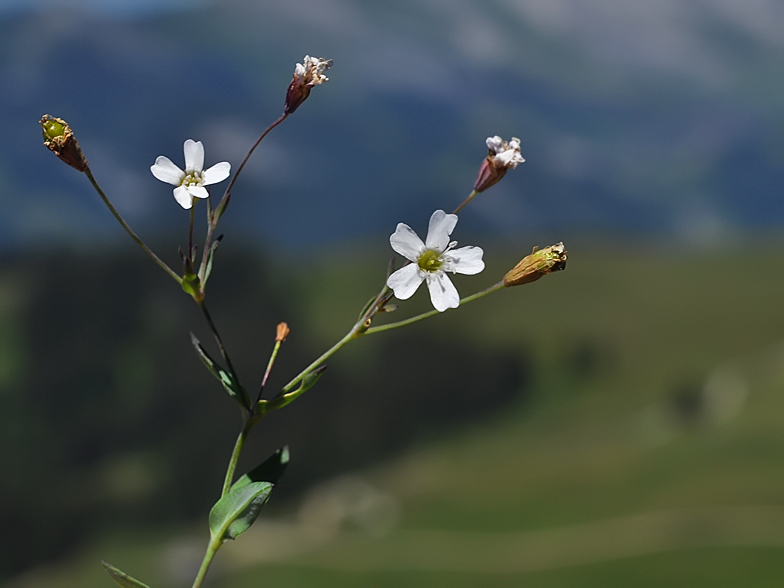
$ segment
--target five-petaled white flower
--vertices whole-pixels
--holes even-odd
[[[393,290],[396,297],[403,300],[410,298],[422,282],[426,280],[433,306],[440,312],[459,306],[460,299],[456,289],[445,272],[473,275],[484,270],[483,253],[482,248],[471,246],[454,249],[457,243],[449,238],[459,218],[454,214],[447,214],[442,210],[437,210],[431,215],[425,244],[407,224],[399,223],[390,238],[392,248],[411,262],[390,275],[387,281],[387,286]]]
[[[173,191],[174,197],[181,206],[186,209],[192,208],[194,198],[207,198],[209,194],[205,186],[215,184],[224,180],[230,175],[231,165],[227,162],[221,162],[214,165],[207,170],[203,170],[204,160],[204,148],[202,142],[189,139],[184,142],[185,171],[178,168],[171,160],[164,156],[159,156],[151,167],[151,172],[157,179],[176,186]]]
[[[489,150],[495,154],[492,158],[494,163],[499,166],[516,168],[518,164],[522,163],[526,160],[521,156],[520,149],[520,138],[513,137],[509,142],[505,142],[500,136],[487,137],[486,143]]]

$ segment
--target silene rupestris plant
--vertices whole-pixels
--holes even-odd
[[[398,223],[389,240],[392,249],[404,259],[402,266],[395,270],[393,259],[388,268],[386,280],[360,311],[358,317],[341,339],[298,373],[281,389],[267,395],[265,387],[281,346],[289,334],[289,327],[283,321],[278,325],[271,354],[258,389],[247,389],[233,366],[230,355],[207,308],[207,286],[221,237],[216,237],[216,229],[232,198],[232,188],[256,148],[269,132],[297,110],[315,87],[328,81],[326,74],[333,61],[306,56],[302,63],[297,64],[286,94],[283,113],[263,131],[232,174],[229,162],[216,163],[205,169],[205,151],[201,142],[188,139],[184,142],[184,170],[166,156],[159,156],[150,169],[155,178],[171,185],[176,203],[189,212],[187,247],[180,250],[182,269],[175,272],[142,241],[121,216],[98,183],[70,126],[62,119],[45,114],[41,120],[45,145],[63,161],[85,175],[118,222],[155,263],[188,294],[199,307],[214,338],[218,353],[217,357],[191,333],[191,340],[198,357],[240,408],[242,424],[229,460],[220,496],[209,512],[209,538],[202,563],[193,583],[194,588],[200,587],[213,559],[224,542],[237,538],[253,524],[289,462],[288,448],[282,448],[251,471],[237,477],[236,467],[245,442],[252,430],[271,412],[285,407],[315,385],[324,372],[327,360],[345,345],[366,336],[406,326],[476,300],[504,288],[525,284],[566,267],[567,254],[562,243],[534,250],[494,284],[461,299],[448,274],[476,275],[484,270],[483,250],[475,246],[458,246],[451,236],[458,222],[458,213],[478,195],[500,181],[509,170],[524,162],[517,137],[507,141],[496,135],[486,139],[488,154],[481,164],[473,190],[450,214],[440,209],[431,213],[424,241],[408,224]],[[399,308],[391,299],[405,301],[425,282],[434,310],[394,322],[375,320]],[[200,205],[206,208],[205,240],[200,252],[194,241],[195,211]],[[108,574],[119,586],[140,588],[146,585],[104,562]],[[214,204],[209,188],[231,177],[219,201]]]

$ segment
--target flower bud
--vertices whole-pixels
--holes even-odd
[[[556,244],[537,251],[535,247],[533,252],[522,260],[511,270],[503,277],[504,285],[508,287],[520,285],[535,281],[547,274],[565,269],[567,257],[567,253],[562,242]]]
[[[312,88],[316,85],[326,82],[329,78],[323,74],[333,65],[333,61],[316,58],[306,55],[302,64],[297,63],[293,77],[287,91],[284,109],[285,114],[293,113],[308,97]]]
[[[83,173],[88,167],[88,163],[82,152],[78,142],[74,136],[70,127],[66,121],[46,114],[42,118],[39,122],[42,126],[43,132],[44,145],[48,148],[63,161]]]
[[[503,141],[500,136],[488,137],[486,143],[489,150],[488,156],[482,163],[474,187],[475,192],[482,192],[495,184],[503,178],[509,168],[516,168],[518,164],[526,161],[520,154],[520,140],[514,136],[509,142]]]
[[[289,326],[285,322],[281,322],[283,323],[278,324],[276,334],[276,341],[284,342],[286,338],[290,332]]]

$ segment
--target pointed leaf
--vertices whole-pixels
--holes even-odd
[[[368,301],[363,307],[359,315],[358,320],[362,319],[370,308],[372,304],[376,301],[377,297],[378,296],[373,296],[373,297],[368,300]]]
[[[133,578],[111,565],[102,560],[102,564],[114,581],[116,583],[123,588],[149,588],[147,585]]]
[[[191,331],[191,341],[201,360],[211,373],[220,381],[221,377],[218,370],[223,371],[222,369],[206,352],[195,335]]]
[[[213,263],[214,255],[224,235],[220,235],[213,243],[207,253],[207,260],[205,266],[205,271],[202,280],[205,286],[211,273]]]
[[[277,451],[265,461],[249,472],[242,476],[232,485],[231,490],[233,491],[254,482],[268,482],[272,484],[276,484],[282,476],[289,462],[289,450],[287,445]]]
[[[328,366],[324,365],[310,372],[304,376],[298,389],[292,392],[277,396],[268,403],[268,411],[282,408],[315,385]]]
[[[211,536],[213,540],[217,539],[222,540],[233,539],[248,530],[258,516],[262,507],[268,501],[273,485],[268,482],[251,482],[236,489],[232,489],[214,505],[210,513],[209,518]]]
[[[213,376],[219,380],[229,394],[246,409],[250,407],[250,398],[245,389],[236,380],[231,373],[227,371],[208,354],[194,334],[191,332],[191,341],[201,360]]]

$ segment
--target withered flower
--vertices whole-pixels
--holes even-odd
[[[511,270],[504,277],[504,285],[508,287],[520,285],[535,281],[547,274],[565,269],[567,257],[567,253],[562,242],[537,251],[535,247],[533,252],[522,260]]]
[[[88,167],[88,163],[68,123],[62,119],[45,114],[39,122],[42,126],[43,132],[44,145],[48,148],[64,162],[83,173]]]
[[[308,97],[312,87],[327,82],[329,78],[324,73],[333,65],[333,61],[312,57],[306,55],[303,61],[303,64],[297,63],[295,67],[293,78],[287,90],[284,112],[287,114],[293,113]]]
[[[277,325],[276,334],[276,341],[284,342],[286,338],[290,332],[290,330],[286,322],[282,322]]]
[[[519,163],[523,163],[525,159],[520,155],[520,139],[514,137],[508,142],[503,141],[499,135],[487,138],[486,143],[490,153],[481,165],[474,187],[475,192],[481,192],[495,184],[503,178],[509,168],[516,168]]]

